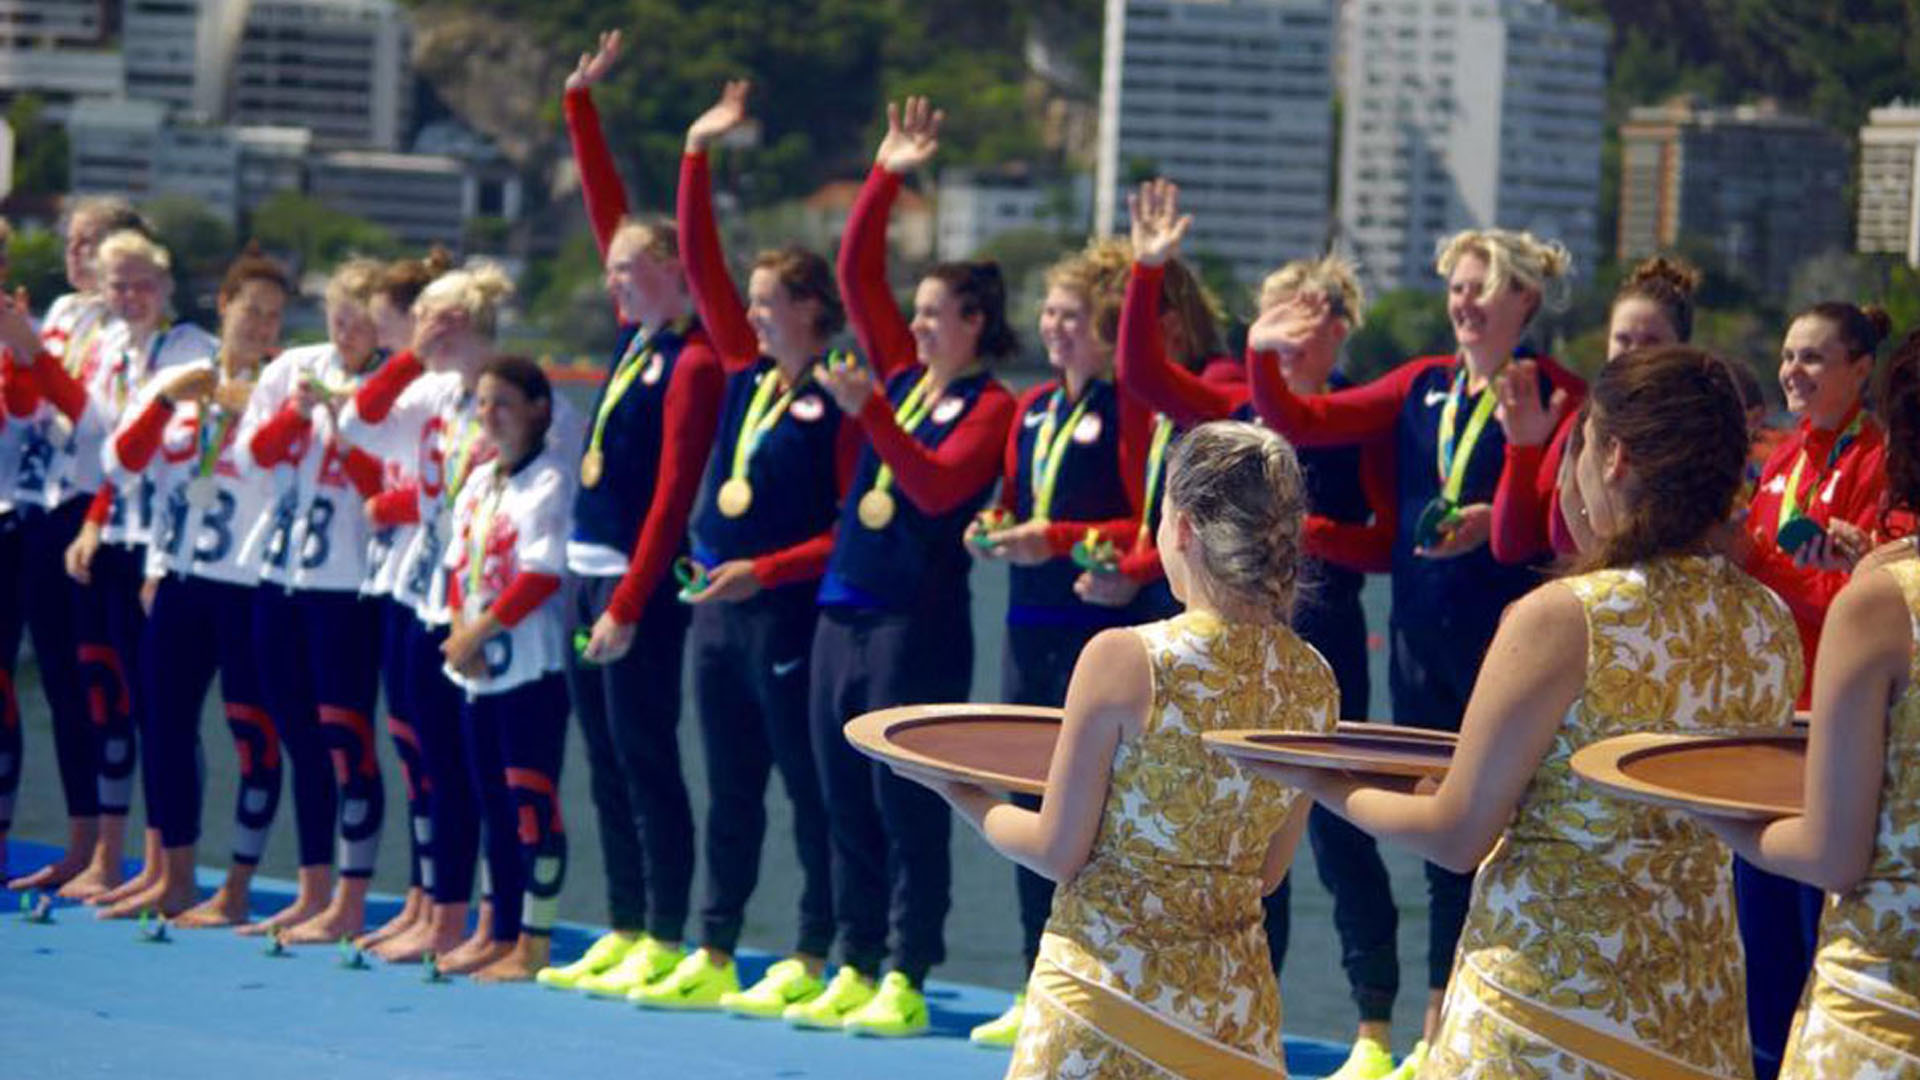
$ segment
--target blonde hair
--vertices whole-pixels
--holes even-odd
[[[1186,515],[1198,540],[1199,566],[1209,581],[1229,596],[1281,623],[1290,619],[1298,589],[1302,531],[1307,509],[1303,474],[1294,450],[1284,438],[1266,427],[1239,421],[1216,421],[1200,425],[1178,441],[1168,462],[1167,503]]]
[[[500,265],[491,261],[480,260],[438,277],[423,290],[415,307],[451,306],[459,308],[467,314],[476,333],[491,339],[497,331],[499,309],[514,293],[514,284]]]
[[[136,258],[148,263],[163,274],[171,274],[171,259],[165,248],[141,232],[134,229],[122,229],[112,233],[100,242],[95,252],[95,264],[103,272],[112,261],[122,258]]]
[[[678,227],[674,219],[658,215],[651,215],[644,217],[623,216],[608,242],[608,250],[624,238],[630,236],[637,237],[641,250],[657,259],[666,260],[679,260]]]
[[[379,285],[385,266],[379,260],[363,257],[354,257],[344,261],[335,268],[326,285],[325,300],[329,307],[343,303],[352,303],[364,307],[369,304]]]
[[[1349,260],[1330,254],[1318,258],[1294,260],[1267,275],[1260,287],[1257,306],[1263,311],[1285,299],[1301,294],[1317,294],[1325,297],[1334,316],[1343,320],[1351,330],[1363,325],[1364,292],[1357,278],[1354,266]]]
[[[1074,293],[1087,305],[1090,323],[1098,340],[1109,347],[1116,342],[1120,312],[1133,260],[1131,245],[1127,239],[1105,238],[1091,241],[1086,248],[1059,261],[1047,270],[1044,281],[1048,289],[1060,289]]]
[[[13,234],[13,229],[11,223],[3,217],[0,217],[0,246],[4,246],[11,241]]]
[[[1457,263],[1470,254],[1486,261],[1488,271],[1482,295],[1497,294],[1511,286],[1535,293],[1541,299],[1533,314],[1543,309],[1557,310],[1564,305],[1570,290],[1571,256],[1565,247],[1557,241],[1541,240],[1528,231],[1490,228],[1464,230],[1441,242],[1437,248],[1436,269],[1443,278],[1449,277]]]

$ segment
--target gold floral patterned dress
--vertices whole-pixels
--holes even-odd
[[[1138,628],[1151,660],[1154,700],[1142,731],[1117,747],[1101,824],[1086,866],[1058,889],[1029,987],[1026,1017],[1008,1076],[1022,1078],[1281,1077],[1280,1004],[1262,926],[1262,870],[1269,842],[1293,808],[1299,792],[1242,771],[1230,759],[1203,748],[1201,732],[1241,728],[1330,731],[1337,720],[1337,688],[1327,661],[1286,627],[1228,624],[1207,615],[1191,613]]]
[[[1910,662],[1908,688],[1890,712],[1873,859],[1866,878],[1852,890],[1832,896],[1823,917],[1814,973],[1779,1075],[1785,1080],[1844,1077],[1854,1080],[1920,1079],[1920,760],[1920,651]],[[1912,616],[1914,641],[1920,642],[1920,561],[1908,560],[1887,567],[1899,583]]]
[[[1799,640],[1788,610],[1774,594],[1720,558],[1673,557],[1564,579],[1585,609],[1589,643],[1585,689],[1564,720],[1502,839],[1479,870],[1438,1036],[1420,1073],[1421,1078],[1747,1078],[1753,1076],[1744,991],[1744,962],[1732,900],[1729,851],[1714,836],[1683,814],[1615,799],[1576,779],[1568,762],[1574,751],[1603,738],[1637,732],[1723,733],[1788,724],[1803,674]]]

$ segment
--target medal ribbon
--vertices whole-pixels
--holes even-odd
[[[779,382],[778,369],[770,366],[757,380],[755,392],[748,405],[733,453],[730,479],[744,480],[751,458],[764,436],[776,426],[808,379],[803,375],[775,401],[772,394]]]
[[[1438,470],[1443,486],[1440,498],[1450,506],[1457,506],[1474,449],[1497,405],[1497,396],[1490,382],[1483,390],[1456,445],[1454,433],[1461,401],[1465,394],[1468,375],[1467,365],[1463,362],[1451,388],[1443,408],[1438,436]]]
[[[110,391],[116,412],[125,404],[133,388],[131,366],[127,354],[124,350],[110,380]],[[163,323],[156,331],[153,341],[148,351],[142,376],[150,375],[154,369],[160,354],[173,329],[169,324]]]
[[[195,478],[204,478],[212,474],[224,445],[233,417],[227,411],[216,404],[207,404],[197,411],[195,419],[195,431],[198,448],[197,461],[194,471]],[[215,420],[210,428],[206,421],[209,410]]]
[[[925,393],[933,375],[930,369],[922,376],[895,410],[894,415],[896,421],[902,429],[910,434],[930,414],[934,401]],[[871,491],[886,493],[892,485],[893,470],[883,462],[879,469]]]
[[[469,537],[466,601],[479,597],[484,583],[484,565],[487,548],[498,512],[499,505],[507,488],[507,477],[504,471],[496,471],[493,486],[477,506]]]
[[[1805,467],[1810,459],[1804,446],[1788,477],[1778,521],[1782,524],[1806,515],[1799,505],[1801,491],[1800,482]],[[1815,490],[1836,465],[1839,458],[1856,439],[1862,427],[1865,411],[1856,411],[1853,418],[1837,439],[1826,460],[1825,466],[1810,487]]]
[[[108,319],[103,305],[96,316],[89,321],[79,337],[70,339],[67,349],[62,358],[63,366],[70,376],[80,377],[84,357]]]
[[[1144,509],[1136,538],[1136,548],[1144,547],[1150,540],[1152,533],[1153,510],[1157,496],[1156,491],[1163,469],[1174,428],[1172,421],[1165,414],[1156,414],[1154,428],[1148,458],[1144,496]]]
[[[656,335],[643,329],[635,332],[609,381],[606,393],[597,410],[587,453],[591,455],[600,452],[605,428],[613,412],[654,354],[653,343]],[[671,324],[667,329],[676,333],[684,334],[686,319]]]
[[[1050,511],[1067,445],[1090,403],[1092,388],[1090,384],[1062,427],[1056,428],[1059,407],[1064,398],[1064,387],[1055,391],[1051,396],[1046,415],[1034,443],[1030,480],[1033,502],[1030,520],[1042,522],[1050,521]]]
[[[470,415],[464,421],[455,448],[455,452],[446,459],[448,467],[445,471],[442,498],[444,505],[451,507],[473,466],[473,460],[483,433],[477,417]]]

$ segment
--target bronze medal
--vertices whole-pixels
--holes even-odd
[[[595,488],[602,478],[604,466],[604,458],[601,450],[597,448],[588,448],[582,459],[580,469],[580,479],[583,486],[589,488]]]
[[[886,528],[894,519],[897,507],[894,497],[888,491],[873,489],[863,495],[857,505],[857,515],[862,525],[871,530],[878,531]]]
[[[752,506],[754,494],[752,486],[745,478],[733,477],[724,482],[719,489],[716,502],[721,514],[730,519],[736,519],[745,515]]]

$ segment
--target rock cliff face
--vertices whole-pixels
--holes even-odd
[[[437,5],[414,7],[413,63],[417,72],[466,126],[490,139],[518,169],[549,175],[552,164],[562,156],[565,134],[554,118],[561,88],[573,61],[544,47],[526,26],[492,14]]]

